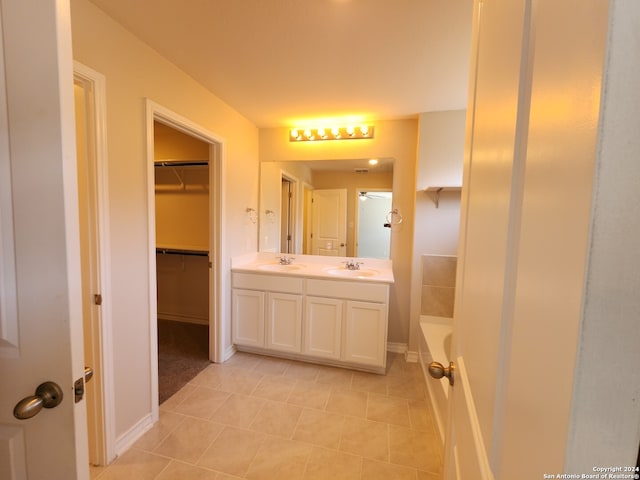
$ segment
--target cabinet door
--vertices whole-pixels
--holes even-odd
[[[342,320],[343,315],[344,301],[335,299],[314,297],[307,297],[304,321],[304,353],[319,357],[335,359],[340,359],[341,352]]]
[[[302,296],[300,295],[277,293],[268,293],[267,296],[268,307],[267,312],[267,336],[266,347],[271,349],[289,352],[301,353],[302,323]]]
[[[385,304],[380,304],[367,302],[347,301],[344,337],[343,360],[351,362],[375,366],[386,366],[387,308]]]
[[[250,290],[232,289],[232,336],[234,344],[260,347],[264,347],[264,303],[265,293],[258,291]]]

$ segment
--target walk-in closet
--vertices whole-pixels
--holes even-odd
[[[160,404],[183,386],[209,363],[209,313],[210,309],[209,266],[210,205],[209,196],[209,144],[159,122],[154,122],[156,244],[158,337],[159,399]]]

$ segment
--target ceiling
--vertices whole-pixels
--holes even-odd
[[[340,122],[410,118],[418,113],[465,108],[466,102],[472,6],[472,0],[90,0],[97,6],[260,128],[301,126],[313,122]]]

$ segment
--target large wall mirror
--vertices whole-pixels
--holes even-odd
[[[370,159],[261,162],[260,185],[260,204],[259,247],[260,251],[289,254],[307,254],[378,258],[389,258],[393,217],[390,213],[393,209],[393,168],[394,162],[392,158],[378,158],[376,164],[369,164]]]

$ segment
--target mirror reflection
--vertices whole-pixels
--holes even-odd
[[[261,163],[260,197],[259,250],[278,253],[328,255],[353,257],[390,258],[391,227],[388,214],[392,210],[393,158],[378,158],[376,164],[369,164],[370,159],[269,162]]]

